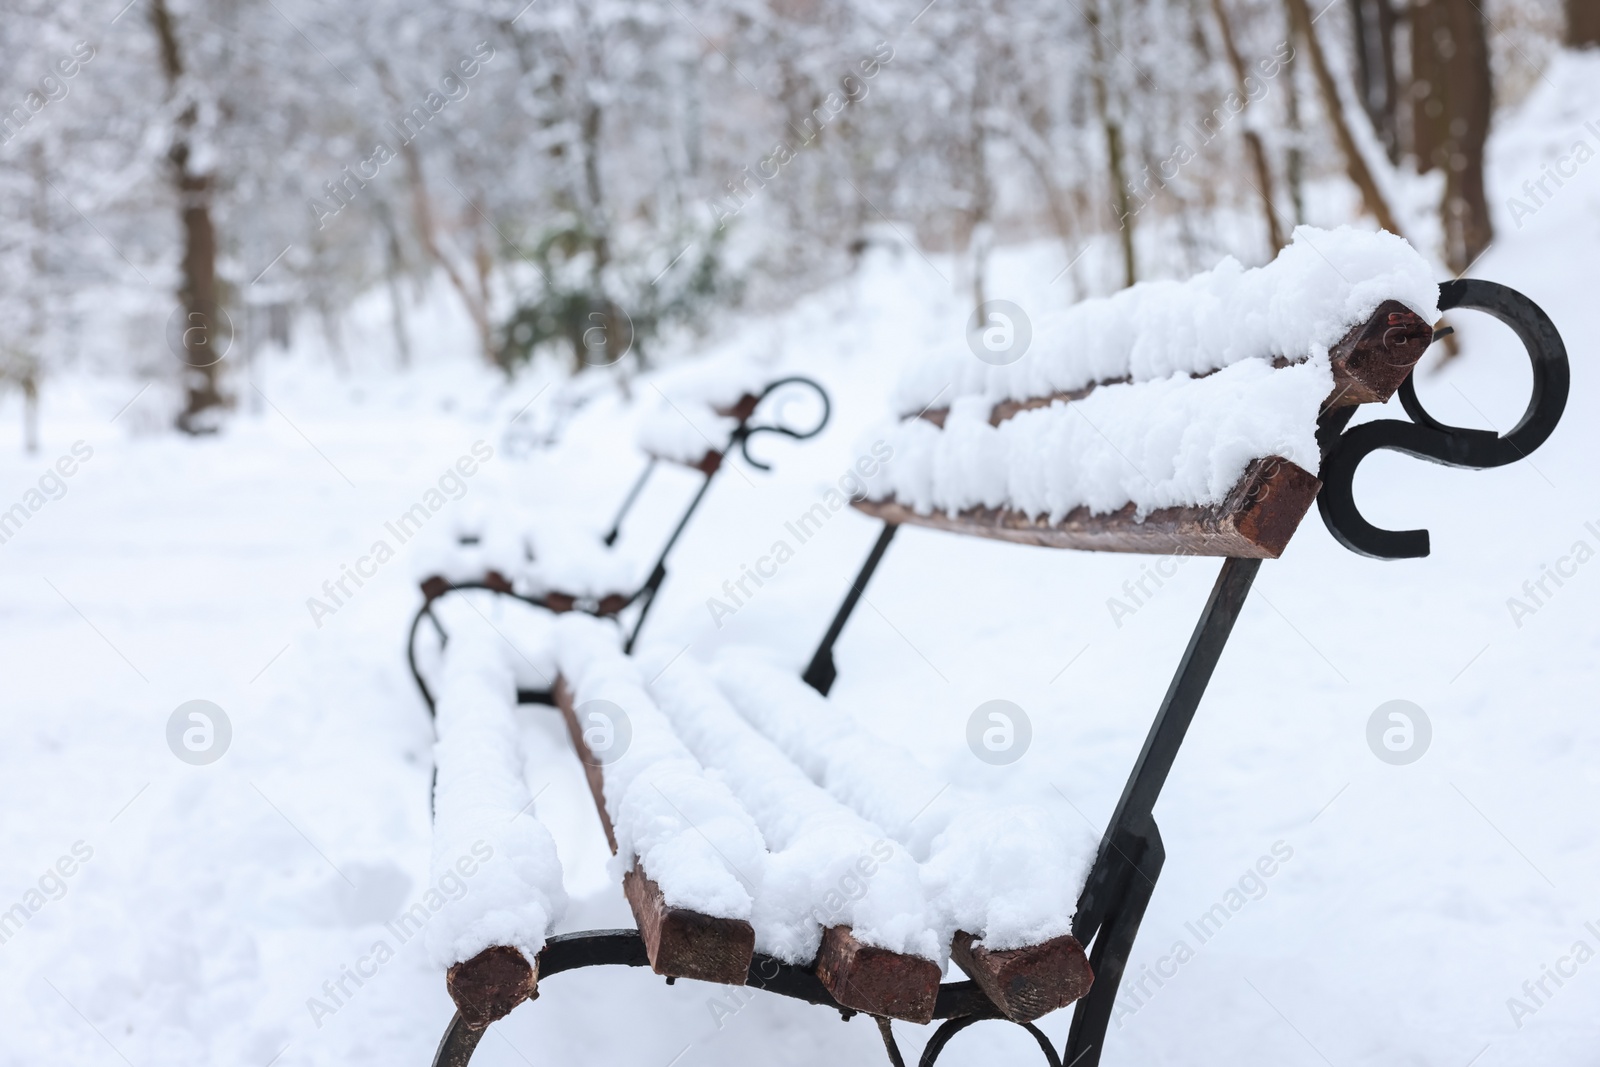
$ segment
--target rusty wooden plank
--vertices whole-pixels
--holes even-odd
[[[725,457],[721,451],[716,449],[709,449],[696,460],[691,461],[646,450],[646,454],[660,461],[674,464],[698,471],[709,476],[715,473],[720,467]]]
[[[1082,945],[1070,933],[1036,945],[1010,950],[989,950],[970,933],[958,931],[952,943],[952,958],[1006,1016],[1016,1022],[1028,1022],[1073,1003],[1087,994],[1093,982],[1093,973]]]
[[[631,599],[627,594],[613,593],[599,598],[594,603],[595,609],[592,613],[602,617],[614,616],[627,607]],[[581,597],[571,594],[553,591],[545,594],[542,599],[546,607],[553,613],[558,614],[576,610]]]
[[[481,1028],[508,1014],[522,1002],[537,997],[537,966],[528,962],[519,949],[506,946],[492,946],[468,960],[454,964],[447,970],[447,989],[463,1019],[471,1026]]]
[[[932,1019],[941,975],[939,966],[931,960],[865,945],[856,939],[849,926],[834,926],[824,930],[814,969],[819,980],[840,1005],[878,1016],[925,1024]]]
[[[1136,522],[1132,503],[1112,513],[1092,515],[1087,507],[1076,508],[1056,523],[1011,509],[973,508],[954,516],[938,511],[924,515],[894,501],[855,501],[853,506],[888,523],[914,525],[1044,547],[1155,554],[1179,554],[1277,559],[1314,501],[1321,482],[1289,460],[1271,457],[1254,461],[1220,504],[1159,509]]]
[[[623,876],[623,889],[635,917],[653,969],[659,974],[743,986],[754,953],[754,930],[748,921],[714,917],[668,904],[660,888],[636,860],[634,867]],[[600,821],[613,855],[618,849],[614,828],[606,808],[602,763],[588,750],[577,715],[574,695],[563,677],[556,678],[553,697],[563,717],[575,751],[579,756]]]
[[[1391,300],[1383,303],[1365,323],[1351,331],[1329,351],[1334,375],[1334,390],[1324,405],[1325,409],[1369,403],[1383,403],[1392,397],[1419,361],[1432,341],[1432,326],[1404,305]]]
[[[1353,328],[1329,350],[1334,386],[1323,405],[1324,410],[1367,403],[1383,403],[1392,397],[1431,344],[1432,326],[1404,305],[1392,300],[1383,302],[1367,320]],[[1021,412],[1047,406],[1058,401],[1074,401],[1086,397],[1099,386],[1128,383],[1129,378],[1121,377],[1097,382],[1078,389],[1061,391],[1038,397],[1000,401],[991,409],[990,424],[997,426]],[[941,408],[921,412],[920,417],[943,428],[949,409]],[[1290,365],[1292,361],[1279,357],[1273,365],[1281,367]],[[1217,371],[1194,374],[1196,378],[1206,377]]]
[[[583,739],[583,730],[577,719],[574,695],[562,676],[557,676],[553,690],[553,698],[564,719],[574,751],[579,756],[595,807],[611,851],[614,855],[618,848],[613,826],[605,803],[602,768],[599,761],[594,758]]]
[[[658,884],[648,877],[637,862],[623,877],[623,889],[632,909],[653,970],[658,974],[732,985],[745,985],[753,956],[755,935],[751,924],[744,920],[713,917],[698,912],[668,905]]]
[[[759,403],[760,397],[754,394],[745,393],[736,402],[726,405],[716,406],[712,409],[720,416],[732,418],[740,422],[746,422],[754,413],[755,409]]]
[[[1126,383],[1132,380],[1126,377],[1103,380],[1075,390],[1060,391],[1044,397],[1002,401],[993,407],[990,417],[990,424],[997,426],[1023,411],[1048,406],[1058,400],[1068,402],[1084,398],[1100,386]],[[942,429],[943,418],[939,423]]]
[[[433,575],[421,580],[420,587],[426,600],[430,602],[450,591],[455,585],[448,579],[439,575]],[[485,571],[480,584],[491,590],[503,593],[512,593],[514,589],[512,582],[497,570],[491,569]]]

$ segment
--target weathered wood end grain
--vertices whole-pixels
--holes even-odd
[[[1075,1002],[1087,994],[1093,982],[1093,973],[1082,945],[1070,933],[1036,945],[1010,950],[989,950],[970,933],[958,931],[952,943],[952,958],[962,970],[978,984],[993,1003],[1009,1018],[1017,1022],[1029,1022]]]
[[[633,911],[653,969],[657,974],[731,985],[745,985],[753,956],[755,934],[752,926],[746,920],[719,918],[666,904],[660,887],[637,864],[623,876],[623,889]]]
[[[471,1026],[481,1028],[505,1016],[523,1002],[537,997],[537,967],[527,961],[519,949],[506,946],[491,946],[468,960],[454,964],[447,970],[447,989],[463,1019]]]
[[[941,976],[939,966],[930,960],[865,945],[856,939],[848,925],[825,928],[814,969],[819,980],[839,1004],[872,1015],[926,1024],[932,1017]]]

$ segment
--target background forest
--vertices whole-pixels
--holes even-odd
[[[156,380],[179,428],[209,432],[244,389],[231,366],[302,329],[321,330],[330,359],[351,359],[342,328],[358,296],[382,294],[397,365],[413,358],[417,304],[436,287],[448,291],[482,360],[511,369],[533,357],[638,368],[670,333],[706,330],[724,310],[778,308],[844,273],[875,242],[952,255],[955,291],[980,304],[995,247],[1045,237],[1062,244],[1069,299],[1211,266],[1222,253],[1265,261],[1299,221],[1368,216],[1460,272],[1493,240],[1496,214],[1484,194],[1484,144],[1497,114],[1528,94],[1556,49],[1600,41],[1600,5],[1582,0],[1133,0],[936,0],[920,10],[883,0],[464,0],[383,0],[354,7],[298,0],[135,0],[127,4],[8,0],[0,38],[0,305],[6,328],[0,375],[23,401],[26,441],[34,442],[37,398],[56,372],[75,365]]]

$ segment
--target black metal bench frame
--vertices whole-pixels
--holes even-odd
[[[1050,1067],[1097,1067],[1122,975],[1166,856],[1152,811],[1262,562],[1258,559],[1226,558],[1120,797],[1078,901],[1071,933],[1088,946],[1095,980],[1088,994],[1077,1002],[1066,1046],[1059,1054],[1035,1024],[1020,1024],[1034,1037]],[[1533,370],[1533,391],[1523,417],[1508,435],[1450,426],[1431,417],[1421,405],[1409,376],[1401,390],[1402,406],[1412,421],[1378,420],[1347,428],[1353,409],[1331,410],[1318,424],[1323,455],[1318,509],[1334,538],[1353,551],[1379,559],[1413,558],[1429,554],[1427,530],[1385,531],[1364,520],[1354,502],[1352,484],[1359,462],[1375,450],[1388,449],[1449,466],[1480,469],[1514,463],[1541,445],[1553,432],[1566,405],[1570,378],[1565,346],[1550,320],[1530,299],[1504,286],[1479,280],[1458,280],[1441,285],[1440,308],[1483,310],[1511,327],[1527,351]],[[538,959],[539,980],[583,966],[650,966],[643,941],[637,930],[604,930],[551,936]],[[975,1022],[1005,1017],[973,980],[941,984],[933,1017],[942,1021],[922,1051],[918,1067],[932,1067],[952,1037]],[[836,677],[831,651],[898,527],[885,525],[805,672],[805,680],[825,695]],[[758,953],[751,963],[746,985],[839,1010],[846,1020],[856,1013],[838,1004],[808,968],[788,965]],[[458,1012],[446,1028],[433,1067],[465,1067],[487,1027],[470,1025]],[[876,1019],[892,1067],[905,1065],[887,1019]]]
[[[726,458],[736,447],[747,463],[759,470],[771,470],[770,465],[750,455],[749,442],[758,434],[769,433],[805,441],[823,432],[831,417],[831,398],[818,382],[803,376],[787,376],[768,383],[759,395],[748,398],[736,413],[738,422],[721,452],[710,452],[697,468],[705,476],[660,549],[646,581],[629,595],[599,599],[574,598],[570,609],[601,616],[616,616],[638,604],[638,610],[623,649],[632,650],[667,573],[667,559],[700,505]],[[409,624],[407,643],[407,661],[412,677],[431,714],[436,700],[421,671],[417,656],[419,630],[425,618],[433,625],[441,650],[448,641],[448,634],[432,608],[442,598],[464,592],[485,591],[550,611],[569,610],[552,604],[548,594],[535,596],[517,593],[505,579],[495,577],[452,584],[436,577],[423,584],[424,599]],[[800,431],[777,422],[769,424],[751,422],[764,401],[781,389],[795,384],[813,390],[821,404],[821,414],[816,426]],[[631,487],[602,543],[613,546],[625,519],[657,466],[658,458],[652,455]],[[553,704],[553,695],[549,689],[518,690],[518,703]]]

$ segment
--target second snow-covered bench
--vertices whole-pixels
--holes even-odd
[[[558,614],[573,611],[613,618],[631,610],[632,623],[627,643],[631,648],[667,575],[667,560],[710,488],[727,455],[737,449],[750,465],[765,471],[769,466],[749,454],[749,441],[764,432],[806,441],[824,431],[832,408],[826,391],[812,379],[791,374],[752,386],[750,367],[734,374],[719,360],[714,375],[701,372],[670,392],[663,392],[641,427],[638,440],[648,460],[626,496],[608,532],[597,537],[569,528],[564,516],[548,517],[540,500],[522,516],[488,513],[469,528],[458,530],[419,559],[422,600],[409,626],[407,656],[414,682],[431,709],[436,699],[418,652],[423,620],[431,622],[441,648],[450,638],[442,616],[448,599],[478,591],[509,598]],[[650,564],[612,549],[624,521],[659,462],[681,463],[704,476]],[[815,424],[801,430],[787,424],[780,410],[771,423],[752,421],[768,397],[788,398],[796,389],[811,393],[818,408]],[[548,680],[541,685],[519,687],[521,702],[550,702]],[[537,673],[536,660],[523,659]],[[468,604],[469,620],[477,609]]]

